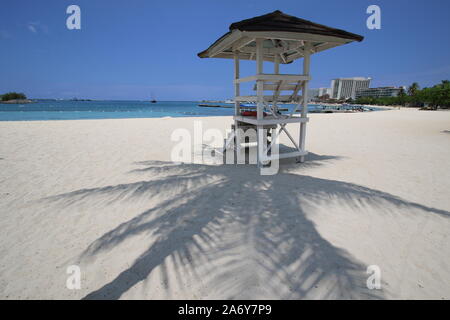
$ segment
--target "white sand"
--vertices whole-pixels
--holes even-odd
[[[429,112],[403,109],[370,113],[348,114],[312,114],[307,134],[307,146],[311,153],[303,165],[284,160],[279,175],[261,177],[255,166],[245,165],[235,166],[175,165],[170,162],[170,132],[181,127],[192,130],[194,120],[203,120],[203,126],[224,129],[232,123],[229,117],[201,118],[55,121],[35,122],[0,122],[0,298],[38,299],[123,298],[283,298],[339,298],[450,299],[450,112]],[[81,290],[66,289],[66,267],[74,264],[81,266]],[[382,290],[367,290],[367,265],[378,265],[381,270]]]

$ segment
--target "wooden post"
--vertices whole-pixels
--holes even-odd
[[[239,56],[237,52],[234,52],[234,78],[235,80],[239,79],[240,75],[240,63]],[[240,83],[235,83],[234,86],[234,91],[235,97],[239,96],[240,94]],[[235,101],[235,114],[236,116],[240,115],[240,105],[238,101]]]
[[[274,59],[274,74],[279,74],[279,68],[280,56],[277,54],[275,54]],[[275,113],[276,111],[277,113],[278,108],[277,104],[274,100],[272,107]],[[273,93],[278,95],[282,92],[277,92],[279,93]]]
[[[264,93],[263,88],[264,82],[258,79],[256,83],[257,87],[257,120],[259,121],[263,119],[263,98]],[[256,39],[256,53],[257,75],[263,74],[263,45],[264,39]],[[262,126],[258,124],[257,127],[257,164],[259,168],[261,165],[261,159],[263,152],[264,142]]]
[[[238,121],[234,119],[235,135],[235,141],[236,159],[237,163],[239,161],[241,153],[241,136],[240,131],[238,125]],[[234,100],[235,108],[235,116],[239,116],[240,114],[240,102],[236,100],[236,97],[240,96],[240,86],[239,82],[234,84],[234,88],[235,102]],[[234,52],[234,80],[239,79],[240,75],[240,64],[238,52]]]
[[[274,61],[274,72],[275,74],[279,74],[279,61],[280,59],[278,54],[275,54]]]
[[[303,70],[303,74],[308,77],[310,73],[310,52],[311,46],[310,42],[305,42],[304,49]],[[309,81],[305,80],[303,84],[302,92],[303,98],[303,103],[301,115],[302,118],[306,118],[308,110],[308,93]],[[300,147],[301,151],[305,151],[306,126],[306,122],[301,122],[300,127],[300,134],[299,138],[300,142]],[[304,162],[304,155],[299,158],[300,162]]]
[[[271,129],[271,145],[273,142],[274,146],[276,142],[275,140],[278,138],[279,132],[279,128],[282,126],[279,124],[277,124],[276,127],[277,128]],[[274,74],[279,74],[280,57],[279,54],[275,54],[274,59]],[[272,107],[274,112],[278,112],[278,106],[276,102],[274,100]],[[271,148],[271,152],[273,155],[273,148]]]

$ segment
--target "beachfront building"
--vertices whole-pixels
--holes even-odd
[[[355,99],[356,97],[356,91],[369,88],[370,84],[371,78],[357,77],[351,78],[340,78],[332,80],[331,85],[332,93],[331,98],[339,100],[344,99],[350,99],[348,98]]]
[[[360,89],[356,91],[356,98],[371,97],[375,98],[386,97],[396,97],[402,89],[405,90],[405,88],[403,87],[379,87],[377,88],[372,88]]]
[[[310,101],[316,99],[323,96],[328,95],[330,98],[331,96],[331,88],[316,88],[314,89],[310,89],[308,93],[309,102]]]
[[[243,138],[243,133],[250,125],[256,129],[257,157],[258,167],[274,159],[295,157],[303,163],[306,154],[305,143],[307,118],[308,85],[310,78],[310,59],[313,54],[355,41],[363,41],[362,36],[341,30],[332,28],[285,14],[278,10],[271,13],[231,24],[228,32],[218,39],[207,49],[197,55],[202,58],[222,58],[234,60],[234,77],[235,107],[233,132],[225,142],[224,150],[233,149],[238,156],[242,152]],[[272,148],[281,133],[285,133],[296,149],[285,153],[277,153]],[[253,75],[242,77],[240,73],[240,60],[252,60],[256,62],[256,71]],[[296,69],[294,74],[281,74],[279,68],[280,64],[290,64],[301,57],[303,61],[301,69],[294,64],[291,69]],[[280,102],[295,103],[295,108],[286,114],[277,109]],[[296,138],[290,134],[285,126],[290,123],[297,123],[300,127],[299,134]],[[256,110],[252,112],[241,112],[241,102],[252,102],[256,104]],[[241,84],[251,84],[252,95],[243,95],[241,91]],[[273,62],[273,70],[263,70],[264,62]],[[265,133],[267,129],[271,129],[271,139],[269,144]]]

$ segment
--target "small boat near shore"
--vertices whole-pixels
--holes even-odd
[[[218,108],[234,108],[234,106],[230,105],[219,105],[203,104],[198,104],[199,107],[203,107]]]

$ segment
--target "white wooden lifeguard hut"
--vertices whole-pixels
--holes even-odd
[[[274,159],[295,157],[302,163],[306,154],[305,143],[307,117],[308,89],[308,83],[311,79],[310,72],[310,55],[355,41],[362,41],[364,37],[346,31],[329,27],[285,14],[278,10],[271,13],[231,24],[228,32],[217,40],[207,49],[197,54],[201,58],[219,58],[234,59],[234,99],[235,107],[233,133],[225,143],[225,149],[234,142],[234,148],[237,153],[241,152],[242,132],[241,128],[251,125],[256,126],[257,152],[257,162],[259,166]],[[282,131],[286,134],[295,147],[295,151],[276,154],[270,151],[278,136]],[[279,74],[279,64],[288,64],[303,57],[303,69],[301,73],[295,74]],[[256,75],[240,78],[240,60],[256,60]],[[246,82],[255,82],[256,95],[242,96],[240,84]],[[251,102],[256,103],[256,113],[250,115],[241,113],[242,102]],[[286,129],[287,123],[299,123],[300,129],[298,139],[294,138]],[[296,106],[287,114],[281,113],[277,105],[281,103],[291,103]],[[273,73],[263,72],[263,61],[274,62]],[[270,145],[265,139],[264,128],[272,128]]]

